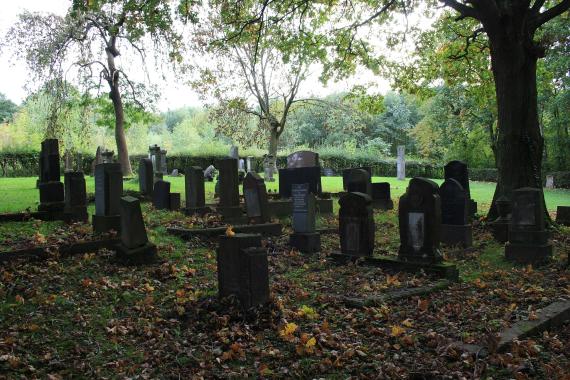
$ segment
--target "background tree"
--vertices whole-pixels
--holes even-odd
[[[18,108],[16,104],[14,103],[9,99],[2,93],[0,93],[0,123],[4,123],[9,121],[16,112]]]
[[[43,82],[65,74],[74,76],[78,85],[85,91],[101,91],[103,82],[107,84],[109,97],[113,105],[115,137],[119,161],[124,175],[132,175],[125,132],[124,96],[131,103],[143,108],[150,104],[151,98],[145,88],[128,77],[126,68],[134,63],[128,59],[138,60],[138,67],[144,68],[147,62],[146,45],[151,43],[157,60],[161,55],[175,61],[180,61],[181,40],[174,27],[170,2],[153,0],[96,0],[92,1],[75,1],[65,17],[60,17],[52,14],[44,15],[26,12],[20,15],[19,20],[8,32],[7,40],[18,56],[25,59],[32,73],[33,80]],[[117,59],[121,53],[128,53],[121,60]]]

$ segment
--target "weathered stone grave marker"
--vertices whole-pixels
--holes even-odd
[[[570,226],[570,206],[558,206],[557,209],[556,217],[556,221],[559,225],[560,224],[567,226]]]
[[[399,220],[400,240],[399,259],[403,261],[417,262],[427,264],[435,264],[442,261],[442,256],[439,249],[440,245],[441,221],[441,203],[437,184],[430,180],[419,177],[414,177],[410,182],[406,193],[400,197],[399,208]]]
[[[397,147],[397,179],[400,180],[404,180],[406,176],[405,171],[405,146],[401,145]]]
[[[121,242],[117,247],[117,257],[120,261],[131,264],[137,264],[150,263],[155,261],[157,257],[157,249],[155,245],[149,242],[143,218],[139,199],[129,196],[120,199],[121,227]]]
[[[96,152],[94,160],[92,161],[91,168],[91,173],[94,177],[95,173],[95,166],[103,162],[102,153],[103,148],[100,146],[98,146]]]
[[[263,165],[264,173],[264,178],[266,182],[274,182],[274,178],[273,176],[276,169],[275,160],[275,158],[271,155],[264,155]]]
[[[201,168],[193,165],[185,170],[185,191],[186,197],[185,212],[187,215],[198,214],[203,214],[209,210],[205,207],[205,195],[204,174]]]
[[[391,193],[390,184],[387,182],[382,182],[378,183],[371,183],[372,193],[372,197],[373,205],[374,209],[389,210],[393,209],[393,202],[391,198]]]
[[[499,242],[504,243],[508,241],[508,234],[511,217],[512,208],[512,204],[509,198],[504,195],[496,199],[495,204],[499,216],[495,220],[490,223],[490,228],[494,238],[496,240]]]
[[[38,211],[52,213],[56,218],[56,214],[62,214],[64,207],[64,187],[60,180],[60,164],[59,145],[57,139],[46,139],[41,143],[40,164],[40,176],[38,185],[40,196],[40,203],[38,207]]]
[[[450,245],[460,245],[464,247],[470,247],[472,244],[472,227],[470,223],[470,200],[466,191],[458,181],[452,178],[449,178],[444,181],[439,190],[441,205],[441,216],[442,224],[441,239],[442,243]]]
[[[212,182],[214,178],[214,176],[216,169],[213,165],[209,165],[206,169],[203,174],[205,180],[209,182]]]
[[[261,248],[261,236],[256,234],[236,234],[233,236],[220,236],[217,254],[218,284],[218,293],[220,298],[226,297],[232,295],[237,296],[244,308],[247,308],[265,303],[269,300],[269,274],[268,267],[267,252]]]
[[[468,167],[464,162],[455,160],[451,161],[444,166],[444,175],[445,179],[452,178],[458,181],[466,192],[468,197],[470,201],[469,210],[470,216],[474,216],[477,212],[477,203],[471,197],[469,180]]]
[[[153,206],[158,210],[170,210],[170,182],[165,181],[161,180],[155,181],[153,192]]]
[[[265,183],[263,179],[257,174],[253,172],[248,172],[243,182],[243,192],[245,203],[247,216],[249,220],[255,223],[266,223],[270,221],[268,206],[268,201]]]
[[[152,160],[148,158],[142,158],[139,163],[138,173],[139,175],[139,190],[141,194],[147,197],[151,197],[153,192],[154,180],[154,173],[153,169]]]
[[[237,160],[233,158],[227,158],[219,160],[219,202],[218,211],[226,221],[230,221],[241,218],[243,215],[243,211],[240,205],[239,194],[239,184],[237,166]]]
[[[341,197],[339,201],[340,206],[339,215],[339,229],[341,249],[341,253],[348,255],[359,256],[372,256],[374,248],[375,226],[373,216],[372,201],[369,195],[362,193],[355,193],[348,193]]]
[[[120,231],[121,224],[120,211],[120,200],[122,196],[123,188],[122,172],[120,163],[105,162],[97,165],[95,171],[95,213],[92,218],[94,233],[103,233],[111,230]]]
[[[291,154],[287,157],[287,168],[294,168],[315,167],[320,166],[319,161],[319,154],[311,151],[298,151]]]
[[[83,172],[68,171],[64,174],[65,196],[65,202],[64,211],[65,219],[69,221],[79,221],[88,222],[87,204],[86,185]]]
[[[247,156],[246,159],[246,168],[247,172],[249,172],[254,171],[253,166],[253,157],[251,156]]]
[[[352,172],[359,169],[364,170],[368,173],[369,177],[372,178],[372,168],[368,166],[364,167],[350,168],[342,170],[342,174],[343,186],[344,191],[350,191],[348,190],[348,186],[351,176]]]
[[[505,259],[524,264],[537,264],[544,263],[552,254],[552,245],[549,241],[549,235],[545,228],[543,201],[541,189],[531,188],[520,188],[512,192],[512,215],[509,230],[509,240],[505,246]]]
[[[372,189],[371,178],[369,172],[363,169],[352,169],[349,173],[347,181],[347,192],[358,192],[366,194],[372,197]]]
[[[545,188],[550,189],[554,189],[555,185],[554,184],[554,176],[550,175],[547,175],[546,177]]]
[[[314,253],[320,251],[321,244],[320,233],[316,232],[316,201],[315,197],[310,191],[309,184],[292,184],[292,201],[293,205],[292,222],[293,232],[290,236],[289,242],[290,246],[299,249],[300,252],[307,253]]]
[[[155,145],[149,147],[149,158],[151,159],[153,170],[153,182],[163,179],[164,175],[162,168],[162,151],[159,146],[155,144]]]

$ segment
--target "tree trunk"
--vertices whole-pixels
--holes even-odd
[[[271,123],[270,128],[269,144],[268,151],[268,155],[273,157],[271,163],[273,167],[275,172],[277,171],[277,166],[276,166],[278,147],[279,141],[279,137],[278,128],[277,128],[272,124]]]
[[[496,159],[498,171],[498,181],[488,217],[493,220],[497,215],[494,205],[495,200],[504,194],[510,198],[513,190],[524,187],[542,188],[541,169],[544,142],[539,125],[537,107],[536,67],[539,54],[533,48],[532,36],[525,35],[524,28],[505,21],[500,31],[489,35],[491,50],[491,57],[496,93],[498,112],[497,142]]]
[[[115,137],[117,148],[118,160],[121,166],[123,177],[132,176],[132,170],[130,162],[124,128],[124,109],[119,88],[119,72],[116,70],[114,62],[114,55],[108,47],[107,50],[107,54],[110,77],[108,81],[110,88],[110,92],[109,96],[113,104],[115,116]]]

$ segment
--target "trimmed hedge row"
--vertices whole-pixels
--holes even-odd
[[[368,156],[355,157],[325,154],[320,156],[321,166],[332,170],[335,175],[340,175],[344,168],[370,166],[374,176],[396,177],[396,159],[385,159]],[[0,152],[0,175],[4,177],[22,177],[37,176],[39,171],[39,152]],[[191,166],[198,166],[204,168],[212,164],[215,166],[219,160],[228,157],[223,155],[197,156],[177,154],[167,155],[167,168],[169,173],[174,169],[179,169],[183,174],[184,168]],[[420,176],[439,179],[443,178],[443,165],[410,160],[406,162],[406,177]],[[497,169],[491,168],[469,168],[470,179],[476,181],[496,182],[498,175]],[[95,155],[77,153],[73,161],[80,163],[81,170],[88,174],[92,174],[92,163]],[[547,173],[554,176],[555,187],[570,188],[570,171]],[[148,155],[130,155],[133,172],[137,172],[140,159]],[[255,156],[252,160],[253,168],[258,172],[263,172],[263,159]],[[286,167],[286,156],[278,156],[277,161],[278,167]]]

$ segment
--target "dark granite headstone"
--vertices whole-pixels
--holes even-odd
[[[158,210],[170,210],[170,182],[165,181],[161,180],[155,181],[153,192],[153,206]]]
[[[372,192],[371,179],[370,175],[366,170],[362,169],[353,169],[348,173],[347,186],[347,192],[358,192],[362,193],[367,194],[372,198]]]
[[[67,221],[79,221],[88,222],[87,203],[86,186],[83,172],[77,172],[69,171],[64,174],[65,194],[65,202],[64,213]]]
[[[233,236],[220,236],[217,254],[218,284],[218,293],[220,298],[226,297],[232,295],[236,295],[245,309],[254,306],[265,303],[269,300],[269,276],[267,254],[265,250],[261,248],[261,236],[249,234],[236,234]]]
[[[321,178],[320,167],[304,167],[300,168],[279,169],[279,193],[282,198],[291,198],[291,186],[294,184],[301,184],[308,183],[311,192],[316,195],[320,195],[322,192]]]
[[[508,197],[503,195],[498,198],[495,203],[497,209],[498,217],[493,221],[489,224],[494,238],[498,241],[505,244],[508,240],[508,231],[510,223],[512,210],[512,204]]]
[[[185,212],[189,215],[197,213],[203,213],[206,211],[205,206],[205,196],[204,173],[200,167],[193,166],[186,169],[185,172]]]
[[[179,211],[181,207],[181,194],[179,193],[170,193],[169,196],[169,210],[172,211]]]
[[[139,189],[141,194],[148,197],[152,196],[153,189],[154,183],[154,175],[152,163],[152,160],[148,158],[142,158],[140,161],[138,170],[139,178]]]
[[[103,233],[112,230],[120,231],[120,200],[122,196],[123,188],[122,171],[120,163],[103,163],[96,166],[95,173],[95,213],[93,216],[93,225],[95,233]]]
[[[556,222],[561,225],[570,226],[570,206],[558,206],[557,209],[556,218]]]
[[[543,201],[543,197],[541,189],[531,188],[522,188],[512,191],[513,198],[511,222],[509,228],[509,240],[505,247],[505,253],[506,259],[520,263],[529,264],[539,264],[545,262],[552,254],[552,245],[549,241],[549,235],[545,228],[545,218]]]
[[[268,203],[266,188],[264,181],[257,173],[249,172],[245,177],[243,184],[243,191],[245,202],[247,217],[255,223],[264,223],[269,222],[270,218],[269,216]]]
[[[64,205],[64,187],[60,180],[60,161],[58,139],[47,139],[42,142],[40,157],[40,176],[38,185],[40,196],[40,203],[38,207],[38,211],[51,212],[53,215],[63,213]]]
[[[163,179],[162,164],[161,150],[159,146],[155,144],[155,145],[149,147],[149,159],[151,159],[153,170],[153,181],[155,182]]]
[[[292,217],[292,222],[293,232],[290,236],[289,244],[300,251],[306,253],[320,252],[320,234],[315,232],[316,218],[316,201],[315,197],[310,191],[308,184],[293,184],[291,197],[293,210]]]
[[[375,226],[373,217],[372,200],[368,194],[354,192],[356,193],[347,193],[339,199],[340,206],[339,215],[339,229],[341,248],[343,254],[358,256],[372,256],[374,248]]]
[[[294,168],[315,167],[320,167],[319,160],[319,154],[311,151],[299,151],[289,155],[287,158],[287,168]]]
[[[452,178],[449,178],[444,181],[439,190],[442,212],[441,210],[442,226],[441,242],[450,245],[461,245],[464,247],[468,247],[472,245],[472,229],[469,216],[470,201],[467,193],[458,181]]]
[[[370,178],[372,178],[372,168],[370,167],[359,167],[357,168],[353,168],[345,169],[342,171],[343,187],[344,191],[348,191],[348,184],[352,171],[359,169],[364,170],[368,173]]]
[[[127,196],[120,199],[121,227],[121,242],[117,248],[117,257],[120,261],[131,264],[149,263],[155,261],[157,257],[157,251],[156,246],[148,241],[148,239],[139,200],[131,196]]]
[[[92,162],[91,167],[91,175],[94,176],[95,174],[95,166],[103,162],[102,153],[102,149],[104,149],[100,146],[98,146],[96,151],[95,158]]]
[[[379,183],[371,183],[372,192],[372,196],[373,206],[376,209],[389,210],[393,209],[393,202],[391,198],[391,194],[390,185],[388,182],[383,182]]]
[[[444,175],[445,179],[452,178],[458,181],[466,192],[468,197],[470,200],[469,211],[471,216],[477,212],[477,203],[471,199],[470,189],[469,182],[469,177],[467,164],[461,161],[454,160],[450,162],[444,166]]]
[[[237,160],[233,158],[226,158],[219,161],[219,187],[218,191],[219,197],[219,205],[217,209],[220,214],[222,214],[223,219],[229,222],[239,219],[243,216],[243,211],[240,205],[239,196],[239,190],[238,167]]]
[[[428,264],[434,264],[442,261],[442,256],[439,249],[440,244],[441,222],[441,204],[438,186],[435,182],[421,177],[414,177],[410,182],[406,193],[400,197],[399,208],[399,220],[400,240],[399,259],[406,261],[416,262]]]

